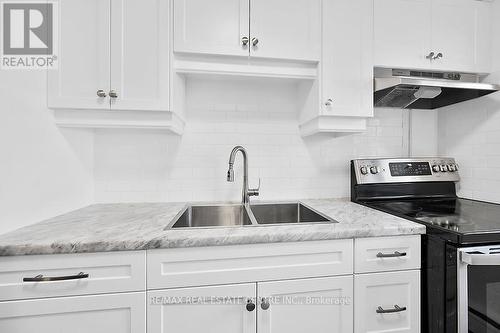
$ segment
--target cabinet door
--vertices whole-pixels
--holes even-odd
[[[170,9],[168,0],[112,0],[111,5],[112,16],[111,35],[111,90],[116,91],[117,97],[111,99],[111,108],[125,110],[169,110],[169,33]]]
[[[242,38],[249,37],[249,0],[173,0],[174,4],[174,51],[179,52],[206,53],[218,55],[237,55],[248,56],[248,46],[242,45]]]
[[[491,55],[490,44],[491,42],[489,30],[491,25],[490,10],[491,3],[487,2],[472,0],[433,0],[432,31],[432,50],[437,53],[442,53],[443,57],[433,61],[433,68],[443,70],[465,71],[474,72],[479,69],[488,71],[489,67],[489,60]]]
[[[374,34],[375,50],[375,66],[397,68],[430,68],[430,60],[425,58],[431,51],[430,39],[431,33],[431,0],[375,0],[374,3],[375,30]]]
[[[494,8],[493,10],[494,3],[486,1],[473,1],[476,8],[476,65],[475,72],[480,73],[491,73],[493,70],[492,66],[493,58],[492,39],[493,41],[493,18]]]
[[[329,114],[343,116],[373,116],[373,6],[370,1],[362,0],[323,0],[323,46],[321,79],[322,85],[322,99],[321,104],[324,114]]]
[[[353,276],[317,278],[309,279],[258,283],[258,333],[278,333],[282,332],[293,333],[313,332],[318,333],[351,333],[353,329],[353,310],[352,306],[353,286]]]
[[[355,328],[355,333],[366,333],[370,332],[385,333],[420,333],[420,271],[403,271],[398,272],[358,275],[355,276]]]
[[[493,52],[492,48],[493,30],[493,15],[494,11],[493,6],[493,2],[483,1],[474,1],[474,5],[476,8],[476,26],[475,57],[476,60],[475,65],[475,72],[480,73],[491,73],[492,71]]]
[[[259,57],[298,60],[302,60],[319,61],[321,49],[321,0],[251,0],[251,17],[250,21],[251,43],[251,55]],[[258,38],[258,44],[253,46],[253,38]]]
[[[0,332],[17,333],[36,332],[45,333],[49,332],[100,333],[145,333],[145,292],[140,293],[120,294],[40,299],[20,301],[0,302]]]
[[[59,35],[60,40],[59,55],[59,69],[48,71],[48,108],[99,109],[109,109],[109,98],[97,97],[97,91],[102,90],[107,94],[110,87],[110,45],[109,41],[110,35],[110,0],[60,0]]]
[[[148,333],[195,333],[202,332],[233,333],[255,333],[256,327],[256,307],[247,311],[247,300],[255,301],[256,289],[256,284],[234,285],[203,287],[163,290],[148,292]]]

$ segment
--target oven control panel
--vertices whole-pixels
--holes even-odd
[[[352,167],[355,174],[358,184],[392,183],[411,182],[440,182],[447,181],[457,182],[460,180],[459,173],[459,167],[453,158],[409,158],[407,159],[358,159],[352,161]]]

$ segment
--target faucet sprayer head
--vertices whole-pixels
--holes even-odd
[[[227,181],[230,182],[234,182],[234,170],[232,165],[231,164],[227,173]]]

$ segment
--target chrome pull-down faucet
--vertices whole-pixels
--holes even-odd
[[[230,155],[229,162],[229,168],[227,174],[227,182],[234,182],[234,168],[233,168],[235,161],[236,156],[238,152],[242,152],[244,167],[243,181],[242,200],[242,204],[249,204],[249,200],[250,196],[259,196],[260,186],[260,178],[259,181],[259,187],[256,189],[249,189],[248,180],[248,158],[247,153],[245,148],[241,146],[236,146],[232,151]]]

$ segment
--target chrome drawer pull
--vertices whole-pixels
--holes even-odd
[[[395,304],[393,309],[383,309],[380,305],[376,311],[376,313],[380,314],[395,313],[406,311],[408,309],[405,307],[401,307]]]
[[[30,278],[23,278],[23,282],[43,282],[60,281],[71,280],[84,279],[89,278],[89,274],[81,272],[80,273],[73,275],[67,276],[47,277],[42,275],[38,275],[34,277]]]
[[[386,254],[379,252],[376,256],[379,258],[386,258],[403,257],[407,255],[407,254],[408,253],[404,252],[395,251],[394,253],[390,254]]]

